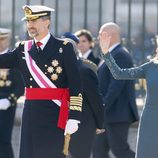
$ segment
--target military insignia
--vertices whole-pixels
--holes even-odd
[[[8,79],[5,83],[5,84],[8,88],[10,86],[12,82],[9,80]]]
[[[31,15],[32,13],[31,9],[27,7],[25,9],[25,15]]]
[[[70,41],[66,40],[63,42],[63,45],[68,45],[66,44]]]
[[[47,67],[47,72],[51,75],[51,79],[52,81],[56,81],[58,79],[60,72],[61,74],[63,70],[61,66],[59,66],[59,61],[55,59],[53,60],[52,60],[51,64],[52,65]]]
[[[12,92],[10,96],[13,97],[16,95],[13,93]]]
[[[9,73],[9,70],[7,69],[1,69],[0,72],[0,77],[2,80],[6,80]]]
[[[59,75],[62,71],[62,67],[58,66],[56,69],[56,71]]]
[[[59,50],[59,53],[63,53],[63,49],[61,47]]]
[[[49,73],[53,73],[54,69],[52,66],[49,66],[47,69],[47,70]]]
[[[3,80],[0,80],[0,87],[4,87],[5,83]]]
[[[56,67],[56,65],[57,67],[59,63],[58,60],[52,60],[52,66]]]
[[[51,77],[52,80],[54,81],[58,79],[58,75],[56,74],[52,74]]]

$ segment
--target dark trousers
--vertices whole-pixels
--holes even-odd
[[[114,154],[116,158],[133,158],[135,157],[135,153],[130,149],[128,144],[127,142],[128,132],[130,124],[131,123],[108,123],[110,124],[106,124],[106,128],[105,132],[101,134],[96,136],[93,153],[93,158],[110,158],[109,154],[109,150],[111,150],[113,154]]]
[[[13,153],[12,147],[10,143],[4,143],[0,142],[0,158],[14,158]]]

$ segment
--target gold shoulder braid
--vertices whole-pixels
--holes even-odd
[[[91,61],[87,59],[82,59],[82,62],[88,67],[92,70],[97,74],[97,65]]]
[[[81,113],[82,109],[82,102],[83,100],[82,95],[80,92],[78,96],[71,96],[70,99],[70,108],[69,106],[70,110],[73,110],[80,111]]]

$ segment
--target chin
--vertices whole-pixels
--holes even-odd
[[[29,33],[29,36],[32,38],[34,38],[39,35],[33,33]]]

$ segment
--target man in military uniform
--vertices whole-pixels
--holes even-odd
[[[13,152],[11,142],[11,137],[14,120],[17,101],[17,100],[23,93],[24,89],[23,82],[19,73],[16,71],[12,69],[13,70],[5,69],[0,69],[0,158],[13,158]],[[10,29],[0,28],[0,55],[5,54],[8,52],[8,48],[10,44]]]
[[[99,93],[98,88],[98,79],[96,73],[97,66],[92,62],[88,60],[82,59],[79,58],[79,55],[76,44],[79,42],[79,38],[71,33],[67,32],[62,36],[69,39],[68,40],[73,43],[75,53],[78,58],[78,63],[82,86],[83,88],[83,101],[82,120],[78,132],[77,132],[73,135],[72,136],[70,144],[70,152],[73,157],[74,158],[90,158],[91,156],[93,144],[96,132],[96,129],[100,132],[102,128],[103,122],[103,115],[104,109],[101,96]]]
[[[20,154],[20,158],[63,158],[66,156],[62,153],[64,141],[64,135],[75,133],[78,129],[78,125],[80,122],[82,107],[82,100],[79,71],[77,65],[77,60],[71,44],[66,41],[60,40],[51,35],[49,31],[50,21],[50,16],[53,9],[39,5],[35,5],[27,6],[29,5],[23,7],[25,14],[24,20],[26,20],[27,29],[30,37],[34,38],[32,40],[23,42],[13,51],[0,56],[0,67],[6,67],[10,68],[17,67],[23,75],[26,89],[25,93],[26,99],[23,114],[21,139]]]

